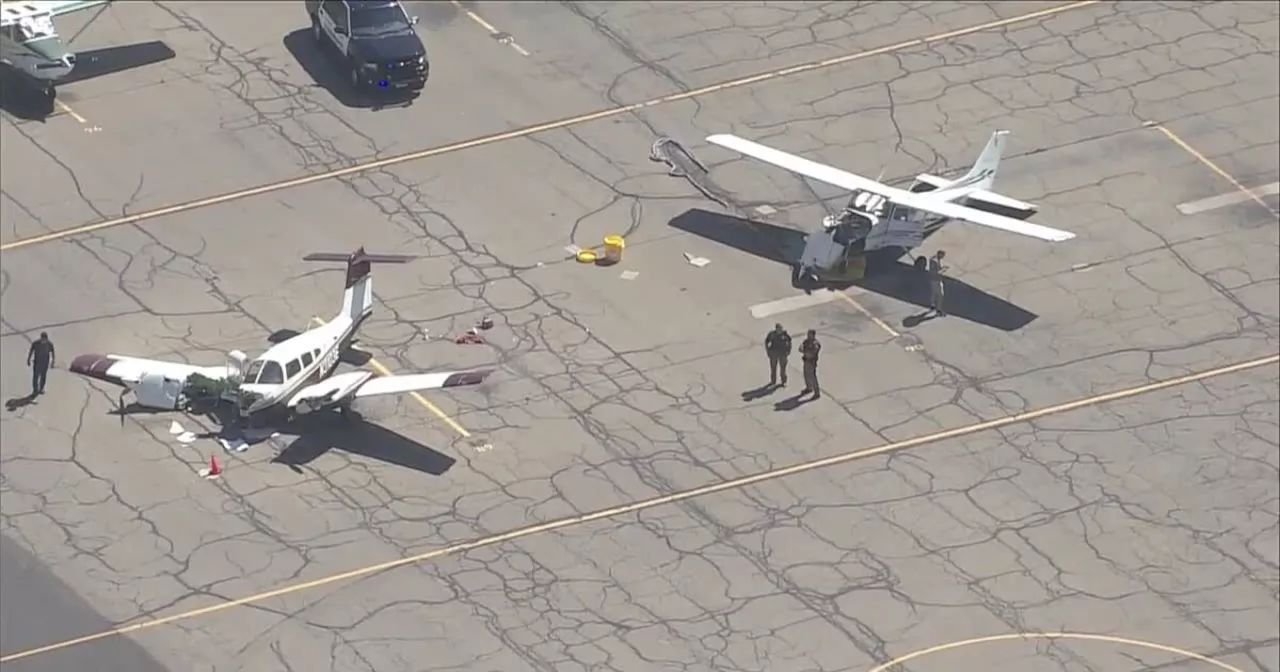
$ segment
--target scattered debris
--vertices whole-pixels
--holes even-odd
[[[563,248],[571,257],[575,257],[583,249],[575,244],[570,244]]]
[[[481,319],[477,324],[477,327],[481,330],[488,330],[494,328],[494,323],[492,319],[486,316]]]
[[[200,470],[198,473],[201,477],[211,480],[217,479],[222,474],[222,469],[218,463],[215,456],[211,456],[209,466]]]
[[[169,429],[169,433],[174,436],[178,436],[187,432],[177,421],[172,421]]]
[[[711,261],[705,257],[695,256],[688,252],[684,253],[684,257],[689,264],[699,268],[707,266]]]
[[[708,169],[682,145],[673,139],[663,136],[655,141],[651,149],[650,161],[666,163],[669,167],[668,175],[685,178],[693,186],[706,197],[727,208],[731,200],[728,193],[710,179]]]
[[[177,441],[184,445],[189,445],[195,442],[197,438],[196,434],[189,431],[185,431],[177,436]]]
[[[626,270],[628,271],[623,271],[620,275],[621,280],[632,280],[636,278],[639,274],[639,272],[631,270]]]
[[[478,329],[472,328],[463,334],[455,338],[455,344],[484,344],[484,339],[479,333]]]
[[[778,211],[765,203],[754,208],[754,211],[758,214],[764,217],[768,217],[774,214]]]
[[[241,438],[230,439],[220,438],[219,441],[227,452],[240,453],[246,451],[249,444],[245,439]]]

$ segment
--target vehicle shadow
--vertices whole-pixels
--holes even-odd
[[[349,108],[377,110],[393,107],[408,107],[416,100],[420,92],[412,91],[381,92],[360,90],[352,86],[336,55],[325,46],[317,43],[309,27],[291,32],[285,36],[283,43],[285,47],[312,80],[327,91],[342,105]]]
[[[791,266],[803,250],[805,233],[791,228],[700,209],[691,209],[670,221],[672,227],[755,256]],[[945,306],[948,315],[1008,332],[1019,330],[1036,319],[1037,315],[953,277],[944,277]],[[930,306],[930,290],[927,276],[911,264],[899,259],[880,264],[878,269],[859,280],[824,283],[819,287],[840,290],[856,287],[928,310]],[[930,318],[929,313],[912,314],[902,322],[905,327],[911,328]]]

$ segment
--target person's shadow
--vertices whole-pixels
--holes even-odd
[[[808,393],[802,392],[793,396],[775,403],[774,407],[775,411],[791,411],[805,404],[809,403],[818,399],[817,395],[812,395],[805,398]]]
[[[741,394],[741,397],[744,402],[748,402],[768,396],[780,388],[775,384],[770,383],[751,390],[746,391]]]
[[[38,395],[34,392],[23,397],[12,398],[6,401],[5,406],[8,411],[13,412],[21,408],[34,404]]]

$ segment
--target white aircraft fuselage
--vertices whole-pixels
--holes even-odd
[[[338,365],[343,352],[351,343],[360,324],[368,312],[354,319],[344,313],[331,321],[273,346],[251,362],[245,371],[239,389],[253,400],[247,407],[241,407],[241,415],[248,416],[276,406],[285,405],[302,389],[330,376]]]
[[[76,11],[105,3],[99,2],[71,3],[56,3],[17,0],[0,3],[0,19],[4,20],[0,28],[0,62],[51,92],[56,82],[70,75],[76,65],[76,56],[59,35],[53,19],[57,12]]]

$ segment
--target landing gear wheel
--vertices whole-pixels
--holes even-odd
[[[317,16],[313,14],[311,16],[311,20],[313,37],[319,45],[323,45],[324,35],[320,23]]]
[[[47,101],[52,101],[56,99],[56,90],[54,86],[50,85],[44,89],[43,94]]]
[[[360,86],[360,73],[358,67],[353,65],[350,70],[349,83],[353,90],[359,90]]]

